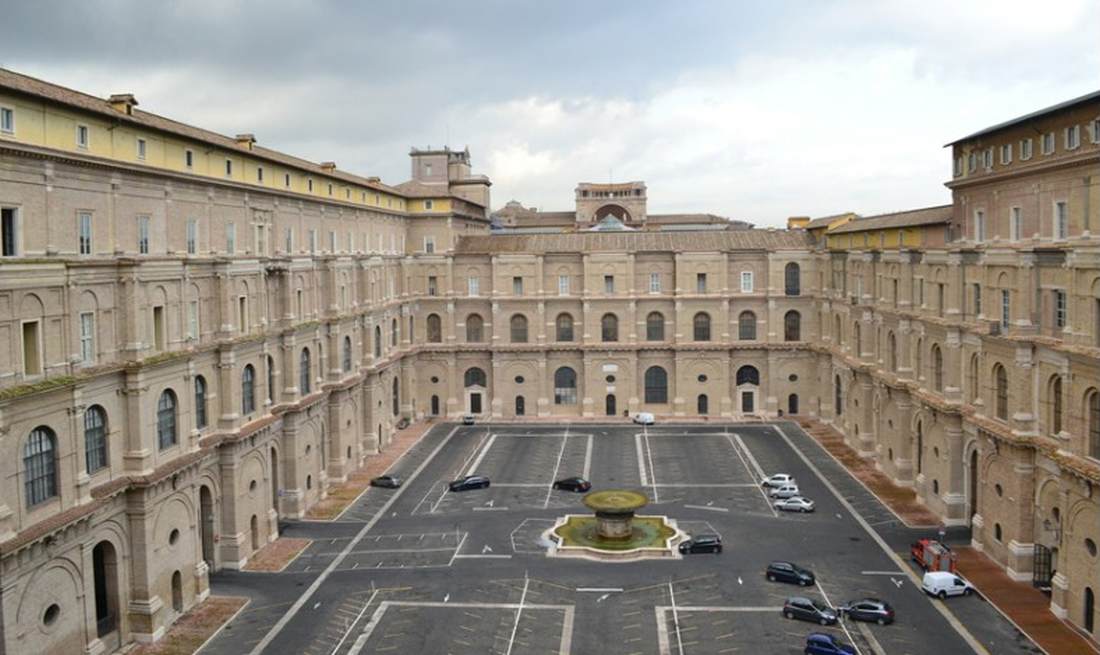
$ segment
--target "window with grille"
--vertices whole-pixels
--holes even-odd
[[[178,441],[177,432],[177,404],[175,394],[170,390],[164,390],[160,396],[157,407],[157,423],[158,445],[160,449],[164,449],[176,445]]]
[[[91,474],[107,466],[107,447],[106,414],[102,407],[98,405],[93,405],[84,412],[84,433],[86,468],[87,473]]]
[[[667,373],[664,368],[657,366],[653,366],[646,370],[644,377],[644,395],[646,404],[663,404],[668,402],[668,384]]]
[[[658,312],[652,312],[647,315],[646,324],[646,335],[647,341],[664,341],[665,323],[664,316]]]
[[[53,431],[43,426],[35,429],[31,432],[25,445],[23,458],[26,502],[28,507],[32,507],[58,495],[56,441]]]
[[[744,311],[739,315],[738,322],[738,330],[739,340],[755,340],[757,332],[757,320],[755,314],[750,311]]]

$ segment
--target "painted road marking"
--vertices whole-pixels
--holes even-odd
[[[477,468],[482,462],[494,443],[497,436],[496,434],[492,434],[487,442],[481,450],[476,460],[471,465],[466,475],[474,475]]]
[[[544,503],[544,509],[547,509],[553,492],[553,485],[557,478],[561,462],[568,443],[568,431],[569,427],[567,423],[565,435],[562,439],[561,446],[549,484],[547,486],[547,491]]]
[[[729,512],[729,509],[720,507],[705,506],[695,505],[691,505],[685,504],[684,507],[690,509],[695,509],[712,511],[725,512]]]
[[[759,466],[748,451],[745,445],[738,435],[734,435],[724,434],[727,440],[750,476],[753,477],[753,471],[746,460],[745,454],[749,457],[755,466],[760,480],[765,478]],[[762,486],[758,485],[753,485],[757,487],[765,503],[775,518],[778,518],[778,512]],[[741,449],[746,449],[743,456]],[[740,443],[740,448],[736,445]],[[734,440],[736,437],[736,444]]]
[[[649,486],[648,477],[645,466],[645,460],[643,452],[642,437],[641,433],[635,433],[635,442],[638,468],[641,486]]]

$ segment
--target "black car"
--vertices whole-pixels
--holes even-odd
[[[681,554],[710,553],[722,553],[722,544],[719,536],[710,534],[700,534],[679,544],[678,549]]]
[[[475,489],[488,488],[490,485],[490,479],[484,476],[467,476],[457,480],[451,481],[448,485],[449,491],[454,492],[465,491]]]
[[[766,576],[769,581],[777,582],[775,581],[797,584],[801,586],[811,586],[815,584],[815,578],[812,572],[788,561],[774,561],[769,564],[766,570]]]
[[[887,602],[874,598],[865,598],[858,600],[852,601],[838,608],[838,610],[851,619],[864,621],[875,622],[881,625],[893,623],[895,618],[895,611]]]
[[[823,626],[836,624],[838,620],[836,611],[817,601],[802,597],[791,597],[786,600],[783,609],[783,614],[786,618],[803,620],[818,623]]]
[[[395,489],[400,487],[402,483],[402,480],[396,476],[392,475],[383,475],[373,478],[370,482],[370,486],[375,487],[388,488]]]
[[[592,486],[591,482],[581,477],[570,477],[553,482],[553,489],[576,492],[586,492],[590,490]]]

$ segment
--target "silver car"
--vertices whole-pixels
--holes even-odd
[[[771,490],[770,495],[771,497],[779,499],[786,499],[801,495],[797,485],[790,484],[778,487]]]
[[[805,513],[814,511],[815,506],[813,501],[800,496],[792,496],[792,497],[779,500],[774,503],[776,509],[784,511],[793,511]]]

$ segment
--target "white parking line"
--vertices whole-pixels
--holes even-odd
[[[456,555],[454,559],[511,559],[513,555],[507,554],[465,554],[461,555]]]
[[[642,433],[635,433],[635,442],[638,468],[641,486],[649,486],[648,476],[646,471],[644,454],[643,450]]]
[[[676,605],[673,586],[671,580],[668,584],[671,605],[673,616],[673,623],[680,655],[683,655],[683,646],[678,613]]]
[[[497,436],[496,434],[492,434],[488,441],[481,450],[476,460],[472,464],[467,472],[467,475],[474,475],[477,468],[482,462],[489,451]]]
[[[852,636],[845,622],[841,621],[839,624],[847,636],[849,641],[856,650],[857,655],[862,655],[862,652]],[[815,585],[821,594],[827,606],[833,608],[835,607],[822,586],[819,580],[815,579]]]
[[[695,505],[689,505],[685,504],[684,508],[695,509],[712,511],[725,512],[729,512],[729,509],[720,507],[707,506]]]
[[[451,566],[458,555],[468,535],[468,532],[463,533],[461,540],[458,543],[454,550],[454,552],[447,566]]]
[[[525,582],[520,601],[519,606],[516,611],[516,615],[505,655],[511,655],[514,645],[516,635],[520,621],[529,585],[529,580],[525,575]]]
[[[547,488],[546,496],[544,502],[544,509],[548,508],[549,502],[552,495],[554,482],[556,481],[561,462],[567,445],[569,436],[568,435],[569,426],[567,423],[565,435],[562,439],[561,446],[551,478]]]
[[[751,455],[738,435],[732,435],[726,434],[725,436],[734,451],[750,476],[753,476],[753,472],[741,451],[742,447],[751,459]],[[754,485],[758,488],[767,506],[775,518],[778,518],[778,513],[772,501],[762,487],[758,485]],[[761,472],[758,479],[762,479],[765,477]],[[758,464],[756,469],[760,470]],[[736,444],[733,438],[736,437]],[[740,443],[740,448],[736,445]],[[755,458],[753,462],[755,465]]]
[[[331,651],[330,655],[335,655],[350,634],[352,630],[362,617],[379,592],[378,590],[375,590],[368,599],[361,610],[352,622],[349,624],[347,629]]]
[[[650,472],[650,478],[652,485],[655,504],[660,502],[659,492],[657,487],[656,474],[652,459],[652,454],[648,437],[648,429],[643,425],[643,433],[645,446]]]
[[[593,437],[590,433],[587,437],[587,441],[583,471],[583,477],[589,480],[593,448]]]

